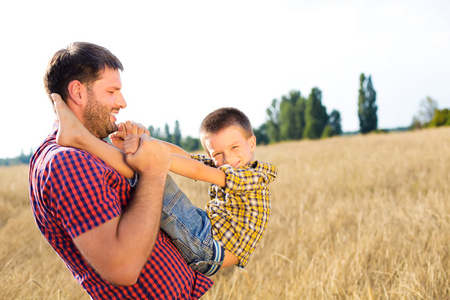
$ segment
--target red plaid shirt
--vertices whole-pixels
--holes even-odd
[[[74,238],[120,215],[130,199],[132,189],[127,180],[116,171],[99,159],[84,151],[72,148],[61,147],[55,143],[56,130],[44,142],[33,155],[30,164],[29,184],[31,205],[36,222],[41,232],[62,259],[76,280],[89,294],[94,299],[199,299],[212,285],[212,281],[201,274],[190,269],[169,239],[163,232],[159,233],[154,248],[135,285],[123,287],[114,286],[101,278],[89,264],[85,261],[73,242]]]

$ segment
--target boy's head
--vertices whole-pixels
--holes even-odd
[[[236,167],[241,167],[253,160],[253,156],[256,146],[256,141],[251,124],[247,116],[242,112],[235,108],[227,107],[215,110],[206,116],[201,125],[200,132],[202,144],[207,153],[214,161],[217,167],[227,164]]]

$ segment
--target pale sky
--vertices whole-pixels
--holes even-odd
[[[119,121],[131,120],[163,129],[166,122],[173,131],[175,120],[179,121],[183,136],[198,137],[198,128],[203,117],[212,110],[224,106],[234,106],[244,111],[257,129],[266,119],[266,109],[275,97],[279,99],[293,90],[299,90],[306,98],[313,87],[321,88],[323,95],[323,102],[329,114],[334,108],[341,112],[343,131],[358,131],[357,103],[360,73],[371,75],[377,97],[379,129],[410,125],[413,117],[418,112],[420,102],[428,96],[436,100],[440,108],[450,108],[450,0],[427,0],[421,1],[391,0],[268,1],[114,1],[93,0],[70,1],[4,1],[0,11],[1,45],[0,49],[2,94],[0,120],[4,137],[0,151],[0,158],[18,156],[23,149],[25,154],[36,148],[49,132],[53,123],[54,115],[43,87],[42,78],[48,61],[56,51],[75,41],[86,41],[104,46],[121,59],[125,69],[122,74],[123,92],[129,106],[118,114]]]

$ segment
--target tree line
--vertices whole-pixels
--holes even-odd
[[[253,128],[258,144],[271,144],[285,141],[326,138],[343,134],[341,114],[338,110],[334,109],[329,113],[322,102],[322,91],[315,86],[305,98],[299,90],[293,90],[279,99],[273,99],[270,105],[266,110],[266,121],[259,128]],[[371,76],[366,77],[363,72],[359,78],[359,87],[357,107],[357,114],[359,119],[360,133],[365,134],[379,131],[378,126],[376,95]],[[419,112],[413,119],[412,124],[405,129],[416,129],[441,126],[450,126],[450,109],[439,110],[436,101],[429,97],[421,102]],[[189,152],[201,149],[201,144],[198,138],[188,136],[183,138],[179,122],[175,121],[173,132],[166,122],[164,130],[149,125],[148,129],[151,136],[167,141],[182,147]],[[0,158],[0,166],[6,166],[20,164],[28,164],[32,154],[26,155],[22,151],[21,155],[14,158]]]
[[[254,128],[254,132],[257,139],[257,144],[270,144],[285,141],[308,139],[317,139],[335,136],[343,134],[341,123],[342,121],[340,112],[335,109],[328,114],[327,109],[322,102],[322,92],[318,87],[314,87],[308,96],[304,97],[300,91],[294,90],[283,96],[279,99],[273,99],[270,106],[266,110],[266,122],[262,124],[259,128]],[[367,77],[362,73],[360,76],[360,85],[358,103],[358,115],[360,122],[360,132],[365,134],[377,129],[378,120],[377,115],[376,92],[373,86],[371,76]],[[171,133],[167,124],[163,132],[150,126],[149,130],[152,136],[171,142],[180,146],[188,151],[198,150],[200,146],[198,139],[194,139],[190,137],[183,139],[179,129],[179,124],[177,120],[173,133]]]
[[[438,103],[429,96],[421,101],[419,110],[417,114],[413,118],[411,126],[411,129],[415,129],[430,128],[444,126],[450,126],[450,109],[447,108],[441,109],[438,108]]]
[[[341,117],[339,110],[332,110],[329,115],[326,108],[322,102],[322,92],[318,87],[314,87],[311,91],[308,97],[304,97],[299,90],[292,90],[288,95],[281,96],[281,99],[273,99],[271,104],[266,110],[266,122],[262,124],[259,128],[254,128],[254,132],[257,139],[257,144],[270,144],[285,141],[305,139],[316,139],[329,137],[342,134]],[[366,133],[377,128],[376,106],[375,102],[376,96],[370,77],[366,79],[363,73],[360,77],[360,87],[358,105],[358,115],[360,119],[361,128],[361,132]],[[164,130],[150,126],[148,128],[151,136],[180,146],[189,152],[201,149],[201,144],[198,138],[194,138],[190,136],[182,137],[180,125],[177,119],[172,132],[166,122]],[[31,155],[25,155],[22,153],[19,157],[11,159],[0,159],[0,166],[28,163]]]

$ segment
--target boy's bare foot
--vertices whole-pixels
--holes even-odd
[[[88,131],[62,99],[59,94],[53,93],[51,96],[53,100],[58,120],[59,120],[59,129],[56,138],[56,140],[59,145],[80,148],[82,148],[86,140],[91,133]]]

